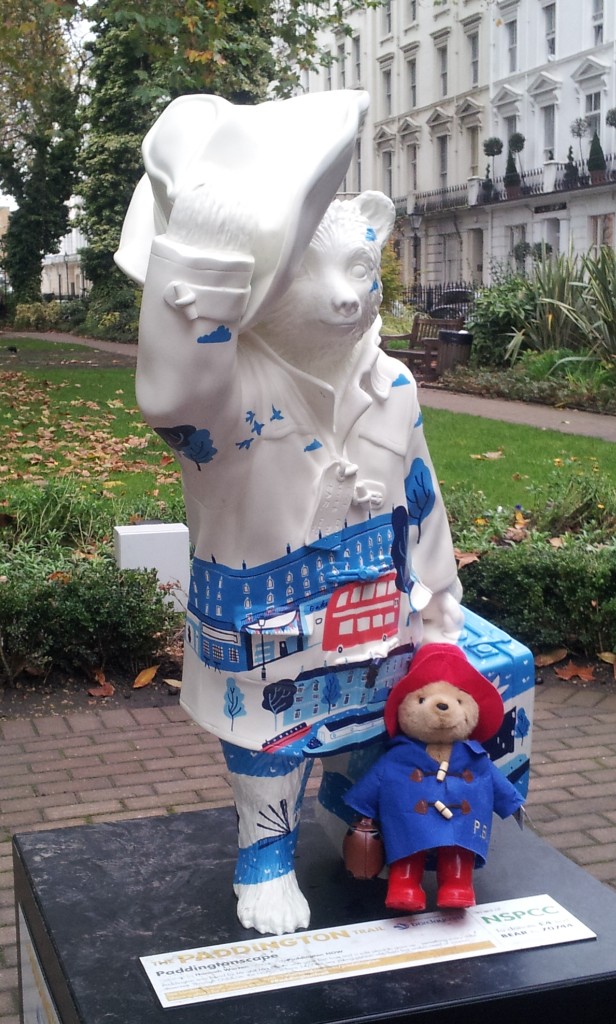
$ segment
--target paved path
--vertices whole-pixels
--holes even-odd
[[[422,386],[419,391],[422,406],[469,414],[516,424],[524,424],[565,433],[594,437],[608,441],[616,441],[616,417],[590,413],[569,409],[557,409],[543,405],[487,398],[449,392],[433,386]],[[81,345],[136,358],[138,346],[129,344],[110,342],[54,332],[8,332],[0,332],[13,337],[39,337],[47,340]]]
[[[231,791],[217,741],[197,727],[177,705],[165,708],[104,710],[27,719],[0,720],[0,826],[3,843],[0,847],[0,1024],[19,1024],[10,837],[15,833],[218,807],[232,803]],[[616,696],[595,686],[584,688],[562,683],[537,686],[533,734],[532,779],[527,806],[533,830],[597,878],[616,889]],[[616,440],[614,418],[462,396],[423,387],[422,404],[543,427]],[[49,336],[55,338],[134,354],[134,347],[57,335]],[[309,791],[319,784],[316,772]]]
[[[15,833],[212,808],[231,804],[231,792],[218,742],[195,725],[177,705],[163,708],[104,710],[0,722],[0,776],[3,782],[0,798],[0,822],[3,843],[0,847],[0,1024],[18,1024],[16,946],[10,837]],[[572,684],[538,685],[534,722],[532,780],[527,807],[533,828],[550,843],[602,881],[616,888],[616,696],[595,688],[579,689]],[[317,772],[308,789],[312,793],[318,784]]]

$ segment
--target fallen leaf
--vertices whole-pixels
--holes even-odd
[[[568,652],[566,648],[560,648],[550,651],[541,653],[534,657],[534,662],[536,667],[543,667],[558,663],[564,659]]]
[[[64,571],[58,570],[51,573],[47,578],[48,581],[53,582],[58,582],[63,584],[67,584],[71,579],[71,574]]]
[[[133,688],[142,688],[150,684],[154,678],[157,672],[159,667],[157,664],[141,671],[136,677],[133,683]]]
[[[601,660],[612,665],[616,665],[616,653],[612,652],[599,652],[597,656]]]
[[[182,685],[182,681],[176,679],[166,678],[162,681],[168,686],[175,689],[180,689]]]
[[[571,662],[561,669],[554,669],[555,675],[564,680],[569,680],[575,678],[590,682],[594,679],[594,670],[592,666],[577,666]]]
[[[100,698],[112,697],[115,692],[115,687],[109,681],[105,680],[100,686],[91,688],[87,691],[90,696]]]
[[[549,539],[549,544],[553,547],[558,549],[564,547],[565,543],[564,539],[561,537],[554,537]]]
[[[462,552],[458,549],[454,549],[454,554],[456,558],[458,567],[460,568],[473,563],[479,560],[479,552],[475,551],[466,552]]]
[[[517,526],[508,527],[504,532],[503,537],[504,540],[511,543],[519,543],[528,537],[528,531],[525,527]]]

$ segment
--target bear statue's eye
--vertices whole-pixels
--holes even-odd
[[[349,272],[351,277],[357,280],[362,280],[366,278],[368,274],[368,269],[366,265],[358,262],[353,264],[350,268]]]
[[[418,699],[418,703],[421,704],[422,704],[425,702],[425,698],[423,697],[419,697]]]

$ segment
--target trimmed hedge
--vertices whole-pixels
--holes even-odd
[[[464,589],[464,604],[536,651],[564,645],[575,654],[594,656],[599,652],[616,651],[616,546],[592,547],[577,542],[556,550],[545,542],[536,544],[528,541],[512,547],[494,547],[477,561],[461,568],[460,576]]]
[[[11,563],[0,564],[0,681],[11,684],[25,668],[35,672],[47,672],[55,668],[73,672],[82,672],[105,667],[116,667],[130,672],[150,664],[164,649],[180,619],[165,602],[154,571],[119,570],[109,555],[78,563],[58,556],[50,560],[29,550],[16,548],[11,553]]]

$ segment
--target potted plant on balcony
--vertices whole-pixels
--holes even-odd
[[[515,158],[511,148],[508,153],[506,168],[503,181],[506,189],[508,199],[516,198],[520,196],[521,192],[521,179],[515,163]]]
[[[492,162],[492,180],[494,177],[494,158],[502,153],[503,147],[503,143],[501,139],[497,137],[490,137],[484,141],[483,146],[484,154],[490,158]],[[489,172],[486,172],[486,179],[489,179]]]
[[[605,181],[606,161],[597,132],[595,131],[591,141],[588,159],[588,169],[592,184],[597,184]]]
[[[483,202],[490,202],[492,197],[493,189],[493,182],[490,176],[490,170],[489,165],[487,165],[485,178],[481,181],[481,198]]]
[[[605,120],[608,126],[616,128],[616,108],[612,108],[607,111]]]
[[[581,117],[574,119],[570,126],[570,132],[573,137],[578,139],[580,154],[580,167],[583,167],[583,157],[581,140],[588,135],[590,131],[590,127],[586,118],[584,117]]]
[[[509,152],[518,157],[518,166],[520,178],[520,183],[524,185],[524,176],[520,156],[525,144],[525,137],[522,133],[516,132],[511,135],[511,136],[508,142],[508,148]]]
[[[566,162],[563,175],[563,184],[565,189],[573,189],[578,186],[579,176],[578,166],[573,157],[573,148],[571,145],[568,150]]]

